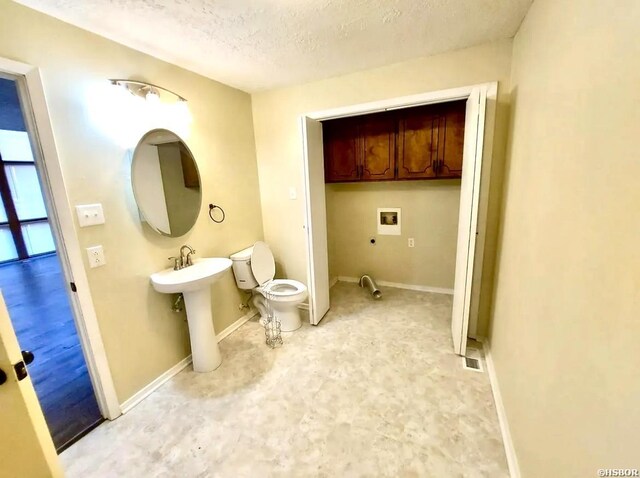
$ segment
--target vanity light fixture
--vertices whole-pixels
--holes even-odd
[[[186,103],[187,101],[185,98],[165,88],[145,82],[135,80],[113,79],[109,79],[112,85],[125,88],[128,92],[135,96],[145,98],[147,101],[157,103],[162,98],[167,96],[171,97],[176,101]]]

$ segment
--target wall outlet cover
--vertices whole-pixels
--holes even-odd
[[[100,245],[94,246],[86,248],[88,258],[90,267],[94,268],[102,266],[106,264],[103,247]]]

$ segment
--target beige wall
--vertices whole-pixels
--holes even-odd
[[[367,272],[377,280],[449,289],[453,289],[455,268],[460,190],[460,180],[440,180],[436,181],[399,181],[372,183],[328,184],[326,188],[328,244],[330,277],[359,277]],[[401,226],[402,235],[377,235],[376,213],[378,207],[398,207],[402,209]],[[415,248],[408,248],[408,238],[415,238]],[[370,237],[376,237],[376,245],[372,246],[369,241]]]
[[[480,307],[479,333],[484,333],[490,307],[495,246],[509,105],[508,95],[511,53],[511,40],[498,42],[400,63],[376,69],[297,86],[259,93],[252,95],[254,122],[265,239],[270,244],[280,265],[280,273],[307,283],[306,247],[304,223],[302,143],[299,120],[301,114],[337,107],[499,80],[499,89],[491,184],[487,224],[479,224],[487,230],[486,257]],[[288,198],[288,189],[292,186],[299,190],[298,200],[293,201]]]
[[[522,473],[524,478],[596,476],[598,468],[639,468],[640,392],[638,338],[640,334],[640,152],[637,141],[640,130],[640,45],[638,34],[640,3],[635,0],[605,1],[536,0],[514,41],[513,76],[514,111],[506,177],[504,213],[491,335],[493,357]]]
[[[263,238],[252,123],[251,100],[249,95],[158,60],[5,0],[0,0],[0,56],[35,65],[41,69],[55,136],[71,204],[102,202],[105,211],[106,225],[76,229],[81,246],[104,245],[107,264],[100,268],[86,270],[119,400],[123,401],[190,353],[185,318],[170,311],[171,296],[155,293],[149,283],[149,274],[169,266],[168,257],[176,254],[181,244],[190,243],[201,256],[225,256]],[[98,106],[89,92],[113,77],[142,79],[176,91],[188,99],[193,118],[190,135],[186,142],[196,158],[202,176],[203,208],[194,229],[184,237],[173,239],[159,236],[140,223],[130,184],[130,160],[125,150],[92,121]],[[237,307],[241,300],[230,271],[214,288],[215,326],[219,332],[242,314]],[[218,226],[208,219],[206,205],[210,202],[223,205],[228,219]]]

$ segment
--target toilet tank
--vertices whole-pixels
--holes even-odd
[[[258,286],[258,283],[254,277],[251,268],[251,257],[253,250],[253,246],[252,246],[241,251],[235,253],[230,256],[232,263],[232,269],[238,289],[249,290]]]

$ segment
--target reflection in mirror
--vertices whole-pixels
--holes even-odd
[[[134,152],[132,164],[132,182],[135,199],[144,221],[157,232],[166,236],[177,237],[186,234],[196,222],[201,206],[201,196],[200,177],[194,157],[184,142],[175,134],[167,130],[160,129],[148,132],[139,142]]]

